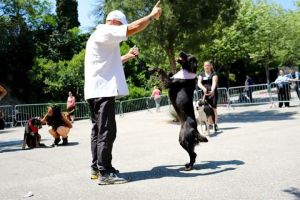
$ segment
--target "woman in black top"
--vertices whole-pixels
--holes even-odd
[[[49,126],[48,132],[54,137],[54,141],[53,146],[58,144],[61,140],[60,137],[62,137],[63,141],[62,145],[63,144],[64,145],[68,144],[68,134],[70,130],[71,127],[72,129],[72,125],[71,123],[67,118],[61,111],[59,107],[57,105],[53,105],[48,108],[48,112],[47,113],[42,120],[41,120],[43,124],[46,124],[46,122]]]
[[[218,94],[217,92],[218,76],[216,72],[215,73],[213,67],[210,61],[205,61],[204,64],[204,70],[200,75],[198,79],[198,85],[202,91],[202,94],[207,96],[205,98],[206,100],[214,110],[214,119],[209,119],[210,123],[212,121],[214,124],[214,128],[216,132],[218,130],[217,121],[218,117],[217,116],[217,108]]]

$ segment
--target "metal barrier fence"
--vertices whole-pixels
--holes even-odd
[[[30,118],[33,117],[43,117],[47,112],[48,107],[52,104],[49,103],[44,103],[46,104],[30,104],[16,105],[14,111],[14,115],[15,123],[22,125]],[[87,102],[76,102],[75,112],[74,114],[76,119],[86,119],[90,118],[90,110]],[[62,112],[67,112],[67,110],[66,103],[54,103],[60,107]],[[116,114],[121,114],[123,113],[121,109],[120,108],[120,102],[116,100]]]
[[[228,106],[228,98],[229,100],[228,92],[227,88],[219,88],[217,89],[218,91],[218,105],[223,105]]]
[[[145,97],[144,98],[140,98],[136,99],[121,101],[120,104],[120,109],[122,110],[122,114],[131,112],[143,110],[148,110],[149,112],[151,108],[155,108],[155,102],[153,98]],[[164,96],[162,94],[161,98],[160,105],[161,106],[169,105],[168,96]]]
[[[86,119],[90,118],[90,110],[87,102],[77,102],[76,105],[75,109],[75,113],[74,114],[76,119]]]
[[[236,105],[248,105],[252,104],[252,105],[273,103],[272,102],[271,95],[270,96],[269,89],[269,85],[267,84],[261,84],[257,85],[245,86],[236,87],[232,87],[228,89],[229,102],[228,100],[228,102],[229,106]]]
[[[267,104],[274,105],[278,103],[280,105],[291,102],[300,104],[300,81],[295,81],[282,84],[284,89],[281,89],[280,84],[276,83],[245,86],[225,88],[218,88],[218,105],[233,106]],[[10,126],[23,125],[29,118],[38,116],[43,117],[47,112],[47,108],[52,104],[48,103],[43,104],[29,104],[17,105],[14,107],[10,105],[0,106],[0,110],[3,114],[6,126]],[[155,107],[155,102],[153,98],[145,97],[143,98],[121,101],[116,100],[116,106],[115,110],[116,114],[122,115],[126,113],[143,110],[149,110]],[[77,102],[75,110],[75,119],[85,119],[90,118],[90,110],[87,102]],[[160,106],[170,105],[168,96],[163,96],[162,94],[161,99]],[[196,101],[202,98],[202,94],[200,90],[194,92],[194,98]],[[62,111],[66,112],[66,103],[56,103],[56,105],[60,106]]]
[[[274,106],[275,101],[277,104],[278,102],[278,106],[281,107],[282,107],[284,103],[287,107],[288,105],[289,107],[290,103],[300,103],[300,81],[294,81],[292,82],[271,83],[270,86],[270,95]]]
[[[32,117],[40,117],[42,118],[47,112],[48,107],[52,104],[48,103],[46,104],[30,104],[16,105],[14,111],[14,117],[17,124],[23,125],[26,121]],[[61,107],[63,106],[60,104],[56,104],[58,105]]]
[[[229,100],[228,92],[227,88],[217,88],[218,94],[218,105],[220,105],[227,106],[228,104],[228,98]],[[201,90],[195,90],[194,95],[194,101],[198,101],[198,100],[203,98],[203,94],[202,94]]]
[[[13,127],[14,125],[14,117],[13,113],[14,111],[13,106],[9,105],[2,105],[4,106],[0,106],[0,120],[3,120],[4,122],[5,127],[10,126],[8,127]]]

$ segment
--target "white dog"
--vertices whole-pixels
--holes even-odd
[[[208,119],[210,116],[214,117],[214,112],[211,106],[207,103],[205,99],[205,95],[204,94],[203,98],[196,102],[197,120],[197,121],[200,126],[201,132],[206,135],[209,135],[210,133],[210,129]],[[205,129],[203,131],[203,125]]]

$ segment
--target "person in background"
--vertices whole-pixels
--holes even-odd
[[[247,96],[248,96],[251,103],[253,102],[252,91],[253,93],[253,87],[250,86],[255,84],[254,83],[254,82],[250,76],[246,75],[245,86],[245,91]]]
[[[72,126],[71,122],[68,120],[66,116],[62,113],[60,108],[56,105],[53,105],[49,107],[47,112],[43,119],[41,119],[42,124],[47,124],[49,127],[48,132],[54,137],[54,141],[52,145],[53,146],[58,145],[61,140],[60,138],[61,136],[63,141],[62,145],[67,145],[68,143],[68,135]]]
[[[299,85],[300,85],[299,83],[300,79],[299,81],[300,76],[299,72],[296,71],[295,67],[290,67],[289,70],[289,74],[287,76],[292,83],[292,85],[296,92],[299,100],[300,100],[300,96]]]
[[[67,101],[67,110],[70,117],[71,122],[73,123],[75,118],[75,114],[74,116],[75,111],[75,107],[76,103],[75,102],[75,98],[70,90],[68,94],[69,95]]]
[[[0,101],[5,97],[7,93],[6,89],[2,86],[0,84]]]
[[[159,87],[155,86],[152,92],[151,97],[153,97],[155,102],[156,108],[156,112],[160,112],[160,107],[161,95],[161,91],[157,88]]]
[[[141,18],[129,24],[127,22],[126,16],[119,10],[112,11],[107,15],[105,24],[98,25],[96,29],[91,35],[87,41],[85,57],[85,84],[84,88],[85,98],[88,102],[91,114],[92,123],[91,140],[92,163],[91,166],[91,179],[98,179],[98,185],[120,184],[128,182],[128,180],[119,176],[117,171],[112,165],[112,151],[114,142],[116,138],[117,128],[115,118],[115,99],[128,95],[128,86],[126,82],[123,66],[123,64],[139,55],[138,48],[133,48],[126,54],[121,57],[120,48],[120,43],[127,40],[127,38],[136,34],[142,31],[153,21],[159,19],[161,14],[160,1],[158,1],[149,15]]]
[[[280,69],[279,72],[279,74],[274,83],[277,85],[278,97],[279,105],[280,109],[283,105],[284,102],[285,107],[289,107],[290,94],[289,83],[289,79],[284,73],[283,69]]]
[[[215,119],[209,119],[210,123],[210,128],[212,128],[211,121],[214,123],[214,131],[218,131],[218,127],[217,123],[218,121],[217,108],[218,94],[217,90],[218,80],[218,76],[216,72],[214,71],[212,63],[209,61],[205,61],[204,64],[204,71],[202,72],[198,78],[198,85],[201,90],[202,90],[202,94],[205,95],[205,98],[208,104],[213,108],[215,117],[213,118]]]

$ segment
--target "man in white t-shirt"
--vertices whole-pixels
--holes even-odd
[[[128,87],[126,81],[122,64],[135,57],[139,53],[137,48],[133,48],[125,55],[121,56],[119,43],[128,39],[126,38],[144,30],[154,19],[159,19],[161,12],[159,0],[150,14],[127,25],[126,16],[120,11],[116,10],[109,13],[106,19],[106,23],[98,25],[96,29],[92,34],[87,42],[85,60],[85,98],[89,105],[93,124],[91,138],[92,163],[91,168],[91,179],[99,179],[98,185],[104,185],[128,182],[125,178],[120,178],[117,174],[118,170],[113,167],[111,162],[112,158],[112,150],[114,141],[116,137],[115,104],[115,98],[128,95]]]

